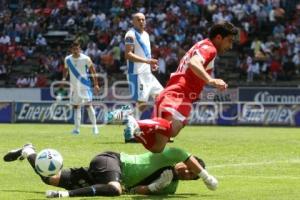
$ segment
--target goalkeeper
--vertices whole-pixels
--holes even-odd
[[[44,183],[66,189],[61,191],[54,191],[50,190],[45,193],[48,198],[67,197],[92,196],[117,196],[123,194],[142,194],[146,195],[151,194],[175,194],[179,180],[196,180],[200,178],[209,189],[213,190],[217,189],[218,181],[205,170],[205,165],[202,160],[179,148],[166,148],[162,153],[154,153],[148,152],[143,154],[131,155],[124,153],[109,152],[109,151],[98,154],[92,159],[88,167],[84,167],[63,169],[56,175],[49,177],[44,177],[40,175]],[[5,155],[3,159],[7,162],[18,160],[27,159],[34,169],[36,154],[34,147],[30,144],[26,144],[21,149],[12,150]]]

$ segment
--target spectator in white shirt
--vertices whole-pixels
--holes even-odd
[[[7,45],[8,45],[12,42],[11,41],[9,36],[2,33],[0,35],[0,44]]]
[[[40,34],[39,34],[36,40],[36,45],[39,46],[46,46],[47,44],[46,38],[44,37]]]

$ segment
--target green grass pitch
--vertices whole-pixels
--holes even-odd
[[[217,191],[209,191],[200,180],[196,181],[187,181],[181,182],[176,195],[166,196],[144,196],[124,195],[114,199],[196,199],[219,200],[293,200],[300,199],[300,128],[260,127],[229,127],[207,126],[189,126],[184,128],[174,142],[167,145],[180,147],[202,158],[206,161],[208,171],[217,177],[220,183]],[[83,127],[79,136],[70,135],[72,125],[42,124],[0,124],[0,152],[1,158],[9,150],[21,146],[27,142],[32,142],[38,150],[45,148],[55,148],[64,156],[64,167],[87,166],[91,158],[97,153],[105,150],[122,151],[135,154],[146,151],[141,144],[123,144],[122,126],[104,126],[100,128],[100,135],[94,137],[90,127]],[[27,161],[7,163],[0,160],[0,200],[20,200],[25,199],[30,200],[45,199],[44,193],[47,190],[56,188],[42,183],[39,178],[33,171]],[[102,197],[95,198],[72,198],[75,199],[113,199]]]

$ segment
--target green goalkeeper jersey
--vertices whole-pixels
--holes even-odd
[[[136,155],[131,155],[121,152],[120,156],[122,171],[122,183],[127,189],[132,187],[139,183],[146,178],[158,170],[165,167],[172,166],[179,162],[182,162],[189,158],[191,154],[179,148],[165,148],[163,152],[159,153],[152,153],[150,152],[142,154]],[[174,193],[177,187],[178,181],[172,181],[169,187],[165,188],[163,193]]]

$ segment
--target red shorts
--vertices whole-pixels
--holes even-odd
[[[155,133],[154,132],[152,133],[144,134],[142,131],[139,135],[135,135],[135,139],[139,142],[142,143],[145,148],[151,151],[151,149],[155,143],[156,141],[155,137]]]
[[[171,122],[170,122],[167,120],[160,118],[152,118],[154,119],[143,120],[139,120],[138,123],[141,130],[141,132],[137,134],[135,134],[135,138],[140,142],[149,150],[151,150],[156,141],[156,134],[160,134],[165,136],[168,138],[172,137],[171,136]]]
[[[172,91],[167,91],[163,92],[156,98],[155,105],[153,112],[153,117],[160,117],[165,119],[169,116],[172,116],[172,118],[180,121],[185,124],[186,124],[192,108],[192,103],[190,99],[185,97],[187,96],[183,93],[180,93]]]

